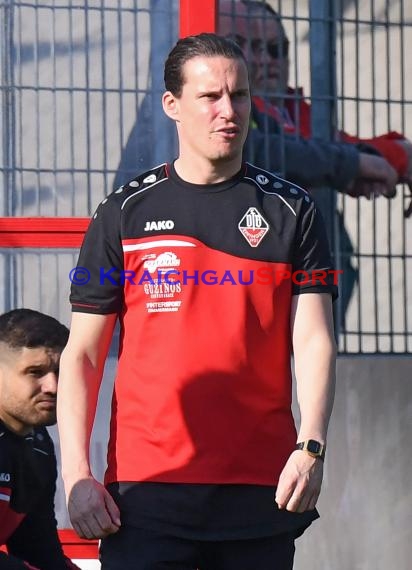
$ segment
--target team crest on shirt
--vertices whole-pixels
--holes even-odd
[[[248,242],[251,247],[256,247],[259,245],[269,229],[269,225],[260,213],[255,207],[250,207],[240,221],[238,225],[239,230]]]

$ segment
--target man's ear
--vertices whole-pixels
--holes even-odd
[[[170,91],[166,91],[163,95],[162,100],[163,109],[166,115],[172,120],[177,121],[179,114],[179,109],[178,100]]]

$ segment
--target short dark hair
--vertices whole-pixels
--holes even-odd
[[[186,37],[179,40],[169,54],[164,66],[164,81],[166,89],[172,93],[175,97],[180,97],[185,80],[183,72],[183,67],[186,62],[195,57],[202,56],[210,57],[221,56],[230,59],[240,59],[246,62],[242,51],[236,43],[229,39],[217,35],[213,33],[203,33]]]
[[[65,347],[69,336],[69,332],[68,328],[52,317],[43,313],[34,310],[21,308],[10,311],[0,315],[0,341],[12,349],[33,348],[42,347],[61,350]]]

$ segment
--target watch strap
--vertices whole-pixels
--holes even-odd
[[[296,450],[302,450],[306,452],[313,457],[321,459],[323,461],[325,457],[326,449],[326,445],[322,444],[315,440],[311,439],[296,443]]]

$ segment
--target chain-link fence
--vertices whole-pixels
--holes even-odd
[[[165,55],[178,38],[178,6],[175,0],[60,0],[28,1],[12,0],[0,3],[1,47],[1,91],[0,122],[2,134],[0,152],[1,191],[0,216],[89,216],[104,197],[112,191],[123,148],[144,101],[143,113],[151,121],[144,135],[144,146],[154,158],[168,143],[168,135],[159,138],[160,124],[163,119],[160,103],[162,84],[162,66]],[[23,305],[53,314],[68,323],[70,310],[68,303],[69,271],[75,264],[75,255],[56,251],[41,252],[9,249],[0,256],[1,310]],[[142,159],[137,157],[132,171],[125,174],[129,177],[142,167]]]
[[[272,60],[260,85],[253,90],[259,105],[271,104],[270,117],[251,124],[265,135],[259,164],[275,170],[312,190],[327,220],[336,266],[344,271],[336,314],[339,322],[340,350],[344,353],[407,353],[411,350],[412,288],[412,220],[404,217],[409,188],[399,183],[396,198],[352,198],[346,191],[361,192],[359,185],[350,186],[358,169],[359,155],[374,152],[370,140],[393,130],[408,137],[412,123],[412,86],[406,79],[412,71],[406,47],[412,44],[412,5],[404,0],[393,1],[379,0],[271,0],[267,3],[281,16],[281,41],[270,51],[274,15],[264,8],[266,25],[259,44],[252,45],[253,20],[250,14],[248,31],[243,33],[255,63],[264,55]],[[135,173],[174,156],[177,148],[174,133],[160,107],[163,59],[178,37],[179,0],[61,0],[25,1],[11,0],[0,3],[1,45],[0,167],[2,188],[0,206],[2,216],[88,216],[109,192]],[[22,251],[15,255],[10,250],[1,257],[0,268],[3,288],[1,309],[24,305],[44,310],[68,321],[68,255]],[[220,11],[232,20],[232,33],[236,33],[234,14],[240,0],[219,1]],[[288,62],[288,81],[282,86],[279,82],[282,61]]]

